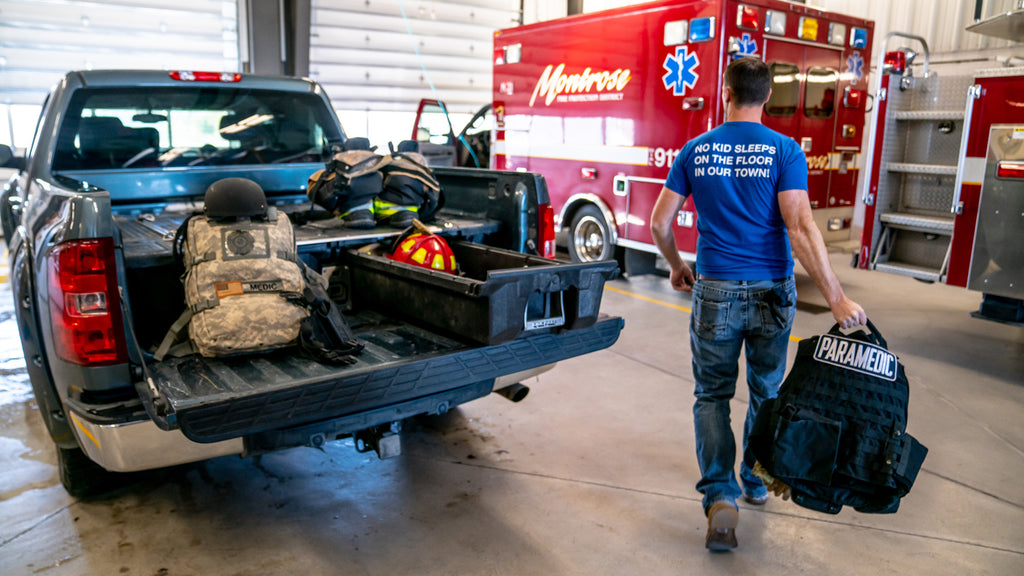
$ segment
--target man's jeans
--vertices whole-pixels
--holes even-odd
[[[730,401],[734,396],[738,374],[738,360],[742,345],[746,346],[747,379],[750,400],[744,425],[743,442],[744,453],[757,410],[765,399],[776,396],[785,374],[788,342],[796,307],[795,281],[792,276],[786,279],[758,281],[698,280],[693,290],[693,310],[690,323],[692,360],[696,401],[693,407],[697,455],[702,477],[696,487],[702,494],[705,513],[717,501],[724,500],[734,504],[742,494],[735,475],[736,445],[730,422]],[[767,496],[766,487],[750,472],[754,462],[741,463],[741,477],[744,491],[751,497]]]

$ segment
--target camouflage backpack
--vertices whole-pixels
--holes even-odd
[[[186,271],[185,284],[186,303],[192,314],[189,326],[190,337],[199,353],[205,356],[217,356],[269,350],[293,344],[297,341],[302,320],[310,315],[303,304],[287,297],[288,293],[300,295],[304,285],[303,273],[295,261],[295,248],[292,228],[287,216],[270,208],[267,221],[214,222],[204,216],[193,217],[188,223],[184,255]]]
[[[361,348],[326,294],[322,277],[297,259],[292,225],[287,215],[267,205],[262,190],[254,181],[239,178],[229,178],[214,183],[207,192],[205,214],[192,216],[183,223],[175,240],[175,252],[184,266],[185,311],[168,333],[155,355],[158,361],[167,355],[196,352],[209,357],[261,352],[300,344],[304,352],[318,360],[334,363],[352,363],[346,355],[360,352]],[[183,347],[174,345],[187,325],[190,342]]]

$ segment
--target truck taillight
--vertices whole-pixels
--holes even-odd
[[[541,204],[539,207],[539,227],[538,234],[540,253],[542,257],[554,259],[556,255],[555,238],[554,215],[551,204]]]
[[[1000,161],[997,166],[997,177],[1002,178],[1024,179],[1024,162],[1020,161]]]
[[[891,74],[903,74],[906,68],[906,54],[902,51],[895,51],[886,53],[884,64],[884,71]]]
[[[202,71],[177,70],[169,72],[169,76],[173,79],[183,81],[227,82],[239,82],[241,79],[241,74],[237,73],[229,73]]]
[[[49,294],[53,338],[57,355],[64,360],[82,365],[107,365],[128,361],[118,294],[113,242],[110,238],[67,241],[58,245],[48,254]]]

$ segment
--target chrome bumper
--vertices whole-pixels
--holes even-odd
[[[89,457],[105,469],[115,472],[130,472],[167,467],[192,462],[243,452],[243,439],[238,438],[207,444],[196,443],[186,438],[180,430],[168,431],[162,430],[149,420],[113,425],[100,425],[89,422],[86,418],[69,411],[73,429],[79,444]]]

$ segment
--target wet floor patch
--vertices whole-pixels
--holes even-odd
[[[31,399],[32,391],[21,346],[10,285],[4,283],[0,289],[0,407],[12,404],[21,403]]]

